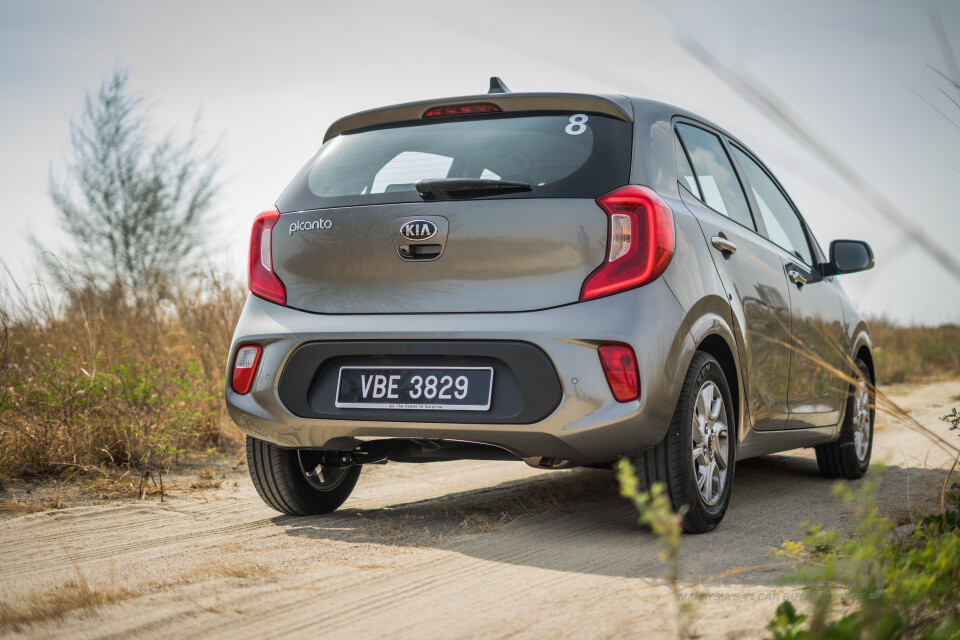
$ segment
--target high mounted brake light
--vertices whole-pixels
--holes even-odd
[[[597,203],[608,214],[610,222],[608,239],[607,258],[601,266],[588,277],[583,286],[581,301],[613,294],[625,290],[638,287],[653,281],[661,275],[670,263],[675,249],[675,231],[672,211],[659,195],[650,188],[636,185],[627,185],[598,198]]]
[[[478,114],[489,113],[497,113],[503,110],[496,105],[489,103],[472,103],[474,104],[451,105],[447,106],[435,107],[427,110],[421,117],[425,118],[445,116]]]
[[[251,237],[248,268],[248,283],[249,289],[254,295],[284,306],[286,299],[284,286],[273,270],[272,245],[272,231],[279,218],[279,211],[274,207],[258,215],[254,222]]]

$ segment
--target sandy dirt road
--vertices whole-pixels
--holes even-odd
[[[546,472],[509,462],[457,462],[419,465],[392,464],[365,469],[355,493],[339,512],[325,517],[298,519],[278,515],[263,504],[240,472],[217,491],[176,496],[166,502],[134,501],[71,508],[5,519],[0,524],[0,602],[15,608],[50,599],[64,583],[83,579],[106,600],[102,605],[0,629],[11,637],[261,638],[266,637],[542,638],[675,637],[677,618],[653,536],[638,529],[632,507],[617,496],[612,473],[589,470]],[[783,582],[784,570],[770,554],[783,540],[801,538],[803,521],[850,528],[852,521],[830,493],[831,482],[819,477],[811,451],[800,451],[738,463],[732,503],[723,524],[712,534],[684,537],[681,568],[684,593],[704,595],[696,608],[695,632],[702,638],[763,637],[766,623],[781,600],[801,595]],[[930,512],[951,460],[918,435],[880,415],[873,459],[887,461],[880,498],[883,511],[906,523],[912,508]],[[951,439],[957,439],[937,417],[947,412],[959,382],[889,387],[886,392],[924,424]]]

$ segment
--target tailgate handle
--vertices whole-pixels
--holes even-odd
[[[440,244],[405,244],[398,247],[398,251],[402,259],[407,260],[430,260],[435,258],[441,253],[442,247]]]

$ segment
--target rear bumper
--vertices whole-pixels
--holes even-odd
[[[642,288],[601,299],[534,312],[483,314],[354,315],[321,315],[285,308],[249,295],[234,336],[231,357],[240,343],[257,343],[264,349],[250,393],[242,396],[234,393],[228,383],[224,394],[231,417],[246,434],[284,446],[352,450],[359,441],[378,438],[421,438],[455,440],[495,445],[522,457],[544,456],[584,463],[609,461],[653,445],[663,437],[670,420],[693,349],[692,339],[681,329],[685,313],[662,278]],[[368,414],[361,420],[346,411],[344,417],[303,417],[306,412],[290,399],[291,358],[298,349],[318,342],[388,341],[394,345],[408,343],[415,354],[417,344],[451,341],[483,341],[529,343],[546,355],[555,370],[560,391],[559,400],[547,416],[530,423],[503,422],[493,423],[477,422],[479,416],[471,414],[469,422],[442,422],[384,421]],[[636,353],[640,372],[640,399],[622,404],[613,398],[601,367],[596,347],[612,341],[630,344]],[[535,388],[537,381],[525,380]]]

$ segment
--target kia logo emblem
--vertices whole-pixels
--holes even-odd
[[[420,241],[429,239],[435,236],[438,232],[438,228],[436,224],[427,220],[413,220],[404,223],[400,228],[400,234],[405,238],[412,241]]]

